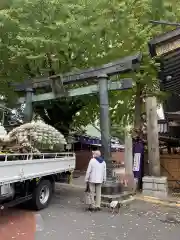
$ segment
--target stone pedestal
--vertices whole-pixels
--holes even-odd
[[[118,182],[108,181],[102,187],[102,207],[109,207],[110,202],[113,201],[118,201],[120,204],[125,205],[129,204],[130,203],[134,200],[132,191],[124,191],[124,188],[122,184]]]
[[[114,160],[110,159],[109,160],[107,163],[107,180],[105,184],[103,184],[102,189],[102,194],[107,195],[114,195],[118,194],[122,192],[122,187],[120,183],[116,181],[116,178],[114,174],[113,175],[114,170],[114,166],[113,161]]]
[[[122,185],[120,183],[113,181],[110,180],[106,182],[102,187],[102,194],[105,195],[116,195],[122,192]]]
[[[131,174],[126,174],[125,170],[125,166],[124,164],[120,164],[108,162],[107,167],[108,165],[107,176],[107,182],[103,185],[102,190],[102,194],[109,195],[123,194],[127,191],[132,194],[133,191],[134,193],[134,176]]]
[[[157,197],[162,198],[166,198],[168,194],[168,188],[167,177],[160,177],[146,176],[144,177],[143,178],[143,194],[147,196]]]

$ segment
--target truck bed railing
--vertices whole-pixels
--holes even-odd
[[[46,176],[59,173],[71,171],[75,170],[75,162],[76,158],[74,153],[70,152],[63,152],[59,153],[40,153],[36,154],[32,153],[24,154],[4,154],[0,155],[1,160],[0,161],[0,185],[8,184],[20,181],[21,182],[27,180]]]
[[[10,161],[28,160],[49,159],[64,159],[68,157],[75,157],[75,154],[72,152],[63,152],[61,153],[24,153],[10,154],[6,154],[4,153],[0,154],[0,162],[5,161],[5,162]]]

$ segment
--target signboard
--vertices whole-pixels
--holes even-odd
[[[149,41],[148,44],[151,56],[153,57],[156,56],[161,56],[168,53],[180,48],[180,28],[178,28],[173,30],[159,35]]]
[[[134,177],[140,180],[142,178],[143,172],[143,165],[144,151],[144,147],[143,142],[139,141],[135,141],[133,144],[133,169]]]
[[[133,173],[134,171],[137,172],[140,170],[140,163],[141,157],[141,153],[136,153],[135,152],[134,157],[133,161],[134,159],[133,166]]]
[[[156,55],[159,56],[163,55],[179,48],[180,48],[180,39],[176,39],[178,40],[175,40],[171,42],[165,43],[159,46],[157,46],[155,52],[156,50]]]

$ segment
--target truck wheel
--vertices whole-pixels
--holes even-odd
[[[33,203],[34,206],[36,210],[40,210],[46,208],[48,205],[51,199],[53,191],[53,187],[51,182],[48,180],[42,180],[38,185],[36,189],[34,191],[32,199]]]

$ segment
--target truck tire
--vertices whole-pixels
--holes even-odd
[[[42,180],[38,185],[34,191],[33,193],[32,200],[33,205],[36,210],[40,210],[46,208],[48,205],[51,199],[53,192],[53,187],[52,183],[48,180]]]

